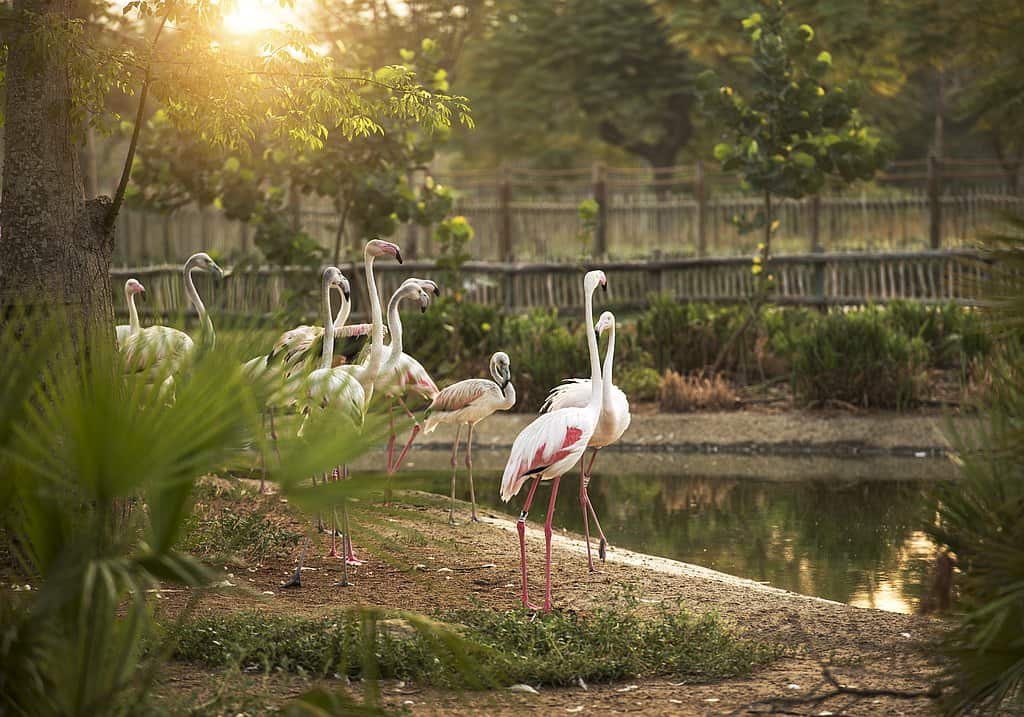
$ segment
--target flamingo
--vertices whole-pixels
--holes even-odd
[[[115,328],[117,345],[120,350],[123,346],[128,336],[140,330],[140,323],[138,313],[135,302],[135,296],[140,293],[144,293],[145,289],[141,283],[134,278],[130,278],[125,282],[124,292],[129,314],[129,324],[125,325],[117,325]]]
[[[421,428],[402,397],[410,391],[429,401],[438,395],[439,389],[424,367],[414,358],[403,351],[403,331],[399,309],[401,286],[388,303],[388,327],[392,338],[391,342],[385,349],[385,356],[375,383],[375,390],[385,392],[389,401],[388,409],[390,425],[388,449],[385,505],[390,503],[392,475],[400,466]],[[394,449],[396,437],[393,409],[396,400],[414,422],[410,435],[398,458],[394,460]],[[409,279],[418,284],[423,291],[436,296],[440,296],[440,289],[435,282],[424,279]]]
[[[595,572],[591,551],[588,516],[588,510],[600,535],[599,558],[605,561],[607,541],[589,497],[588,490],[594,462],[600,449],[618,441],[628,427],[631,419],[628,400],[623,391],[612,383],[612,367],[614,358],[615,318],[609,311],[600,316],[598,333],[609,330],[609,341],[606,351],[601,378],[604,385],[600,421],[588,446],[593,449],[588,467],[584,468],[585,461],[581,461],[580,493],[579,497],[583,518],[589,570]],[[542,407],[542,412],[569,407],[582,407],[587,405],[591,391],[591,379],[575,378],[566,381],[551,391]],[[588,322],[592,317],[592,304],[586,310]],[[597,356],[592,356],[592,372],[594,372]]]
[[[182,331],[162,325],[153,325],[130,334],[124,342],[123,353],[126,370],[131,373],[150,372],[151,377],[163,379],[165,388],[172,383],[174,374],[178,372],[195,349],[193,339]],[[210,271],[218,278],[223,278],[223,271],[208,254],[201,252],[190,256],[183,267],[183,275],[186,295],[200,317],[200,338],[206,347],[211,348],[215,345],[215,335],[212,322],[194,284],[192,272],[196,270]]]
[[[457,428],[451,459],[452,474],[451,483],[451,504],[449,514],[449,524],[454,524],[455,493],[459,439],[462,425],[468,425],[465,462],[468,469],[473,522],[479,522],[476,512],[475,495],[472,471],[471,450],[474,426],[497,411],[504,411],[514,407],[516,400],[515,388],[511,383],[510,358],[505,352],[495,352],[490,359],[490,373],[493,380],[475,378],[463,380],[449,386],[438,393],[427,410],[424,431],[429,434],[440,424],[455,424]]]
[[[599,372],[597,337],[593,324],[588,322],[586,328],[592,367],[590,400],[584,408],[568,407],[541,414],[516,437],[503,473],[500,495],[503,501],[508,502],[530,477],[534,479],[517,523],[520,548],[523,604],[530,609],[538,609],[529,602],[525,547],[525,521],[536,490],[541,480],[553,480],[544,530],[546,543],[546,587],[543,611],[551,610],[551,526],[560,478],[582,458],[599,422],[602,402],[602,383]],[[606,277],[600,270],[587,273],[585,287],[588,305],[597,285],[606,286]]]

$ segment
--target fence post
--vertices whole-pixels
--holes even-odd
[[[810,199],[810,215],[811,253],[816,254],[824,253],[820,235],[820,219],[821,197],[817,192]],[[824,298],[825,290],[825,267],[823,262],[816,261],[814,265],[813,278],[813,290],[819,301],[819,310],[824,310],[825,304]]]
[[[707,242],[706,231],[707,209],[707,196],[703,163],[701,159],[697,159],[695,167],[695,193],[697,204],[697,257],[703,257],[707,255]]]
[[[503,163],[500,168],[499,191],[499,261],[514,262],[512,243],[511,228],[511,190],[510,173],[508,167]]]
[[[593,196],[598,205],[598,213],[595,239],[594,254],[595,258],[604,258],[607,253],[607,187],[605,165],[600,162],[595,162],[592,168]]]
[[[927,188],[929,212],[929,225],[930,245],[932,249],[941,249],[941,227],[942,215],[940,202],[941,198],[941,167],[939,159],[933,153],[928,155],[927,174]]]

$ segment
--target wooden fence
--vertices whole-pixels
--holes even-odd
[[[547,171],[506,168],[441,174],[436,178],[456,188],[455,212],[466,216],[477,231],[471,250],[475,258],[486,261],[575,262],[587,256],[623,260],[670,257],[734,256],[751,253],[755,239],[740,234],[733,217],[754,215],[760,208],[760,198],[739,192],[735,176],[707,170],[701,162],[657,171],[604,167]],[[872,182],[799,200],[779,200],[776,204],[780,226],[774,242],[779,253],[827,251],[900,251],[962,247],[970,242],[981,228],[991,225],[1006,211],[1024,212],[1019,170],[1011,171],[994,161],[931,160],[893,163]],[[226,219],[218,210],[185,210],[165,215],[125,209],[118,224],[115,263],[126,266],[153,262],[180,261],[193,252],[207,249],[229,259],[254,255],[253,231],[243,223]],[[339,219],[328,207],[307,199],[299,215],[302,228],[332,253]],[[395,238],[410,258],[435,256],[428,228],[404,227]],[[591,233],[583,232],[578,212],[580,202],[591,197],[598,202],[597,225]],[[360,241],[350,229],[347,248],[335,262],[357,255]]]
[[[776,257],[769,265],[777,286],[771,301],[779,304],[854,305],[903,299],[927,303],[956,302],[969,305],[978,302],[973,289],[986,266],[977,254],[963,249],[909,253],[847,254],[802,254]],[[609,277],[609,288],[601,304],[627,309],[643,308],[653,292],[669,295],[680,301],[738,302],[751,296],[755,280],[748,257],[600,263]],[[583,307],[581,277],[589,267],[569,264],[516,264],[471,262],[464,266],[464,290],[469,300],[504,307],[510,313],[537,307],[557,307],[560,311],[574,313]],[[234,270],[220,283],[198,272],[194,273],[200,292],[213,314],[261,320],[283,310],[316,319],[318,275],[314,270],[294,268],[256,268]],[[112,271],[112,279],[117,293],[128,277],[138,278],[147,289],[139,310],[145,315],[167,316],[182,313],[185,303],[180,266],[162,265]],[[400,265],[382,260],[375,264],[385,298],[411,275],[444,281],[433,262],[415,261]],[[341,270],[352,280],[355,316],[366,316],[362,266],[343,265]],[[123,298],[114,303],[124,313]]]

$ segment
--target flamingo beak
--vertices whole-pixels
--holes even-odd
[[[436,283],[434,286],[434,294],[439,297],[441,295],[441,291],[438,285]]]
[[[605,281],[601,283],[602,290],[605,292],[607,292],[607,282]]]
[[[396,259],[399,264],[403,264],[403,259],[401,255],[400,249],[396,246],[395,248],[394,255]]]
[[[346,301],[351,301],[351,293],[350,286],[346,284],[341,286],[341,290],[344,297]]]
[[[214,277],[219,280],[224,278],[226,275],[225,271],[215,262],[211,261],[209,267],[210,270]]]

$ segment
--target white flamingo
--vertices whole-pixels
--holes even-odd
[[[541,414],[516,437],[503,473],[501,488],[501,499],[506,502],[518,493],[524,483],[530,478],[534,480],[523,506],[517,525],[520,547],[523,604],[530,609],[538,609],[529,602],[525,544],[525,521],[536,490],[541,480],[553,479],[544,531],[546,543],[546,584],[544,610],[551,611],[551,551],[552,521],[560,477],[570,470],[583,456],[599,421],[602,402],[602,382],[599,375],[598,348],[594,326],[589,321],[586,325],[588,344],[592,360],[591,397],[586,407],[568,407]],[[589,297],[597,285],[607,285],[603,271],[588,272],[585,283]]]
[[[194,351],[194,340],[182,331],[162,325],[153,325],[133,333],[126,338],[123,348],[124,366],[129,373],[149,372],[151,378],[162,380],[166,387]],[[215,335],[211,319],[196,289],[192,275],[195,270],[209,271],[219,278],[223,276],[223,270],[205,253],[201,252],[190,256],[183,267],[183,276],[186,295],[199,316],[200,326],[200,339],[206,347],[211,348],[215,345]]]
[[[117,325],[115,328],[117,345],[120,350],[123,346],[128,336],[139,331],[141,327],[138,313],[135,302],[135,296],[145,291],[144,287],[140,282],[133,278],[129,278],[125,283],[124,292],[129,314],[129,324],[125,325]]]
[[[475,493],[473,480],[471,451],[474,427],[495,412],[508,410],[514,406],[516,401],[515,389],[511,382],[510,359],[505,352],[495,352],[490,359],[490,372],[492,380],[475,378],[460,381],[440,391],[429,406],[424,426],[425,433],[432,433],[439,424],[455,424],[457,428],[451,458],[452,475],[451,482],[451,504],[449,514],[449,523],[454,525],[454,515],[458,449],[461,429],[464,424],[468,426],[465,461],[469,480],[473,522],[479,522],[476,512]]]
[[[391,342],[385,349],[381,368],[374,385],[376,391],[382,392],[387,396],[390,431],[388,444],[385,504],[390,503],[392,475],[401,464],[421,429],[420,424],[405,402],[404,396],[411,392],[428,401],[433,400],[440,390],[422,364],[404,351],[403,329],[398,305],[404,297],[399,294],[403,291],[401,286],[388,302],[388,328],[391,335]],[[396,399],[414,423],[408,439],[397,459],[393,458],[396,437],[393,410]],[[406,281],[416,282],[427,295],[440,296],[440,290],[437,284],[430,280],[413,278]],[[424,312],[427,307],[421,307]]]
[[[601,378],[603,384],[601,416],[598,425],[589,443],[592,452],[589,464],[584,469],[585,461],[581,461],[580,493],[579,497],[583,518],[589,570],[595,572],[591,552],[588,513],[592,516],[600,537],[599,558],[605,561],[607,541],[589,497],[588,490],[594,462],[600,449],[618,441],[628,427],[631,419],[628,400],[623,391],[612,383],[612,371],[614,356],[615,326],[614,316],[609,312],[604,312],[599,322],[605,329],[598,329],[599,335],[604,330],[610,330]],[[575,378],[564,382],[550,392],[541,410],[543,412],[569,407],[582,407],[587,405],[591,392],[591,379]],[[586,307],[586,321],[592,321],[592,304]],[[592,374],[596,371],[597,356],[592,356]]]
[[[369,355],[364,362],[334,367],[351,380],[344,380],[345,390],[355,394],[353,384],[357,384],[363,392],[361,405],[357,412],[352,408],[348,409],[348,416],[358,416],[360,421],[372,396],[374,382],[380,369],[384,350],[383,342],[384,328],[379,294],[373,270],[374,260],[380,256],[394,256],[398,262],[403,263],[398,245],[382,240],[376,239],[368,242],[364,248],[364,269],[371,313],[371,339]],[[347,526],[347,506],[343,501],[343,549],[346,569],[341,585],[347,585],[347,564],[361,564],[354,554]],[[333,332],[325,331],[320,370],[329,368],[332,361],[334,337]],[[300,556],[299,565],[293,577],[284,587],[301,587],[301,570],[309,543],[308,539]],[[320,382],[330,383],[327,374],[320,374],[319,378],[311,373],[308,385],[308,391],[315,392]],[[325,303],[324,326],[332,325],[329,298]],[[335,478],[347,475],[346,467],[342,466],[334,470]],[[332,526],[332,553],[337,553],[333,543],[337,532]],[[349,406],[356,406],[360,402],[355,398],[351,398]],[[344,302],[340,310],[345,312],[349,311]]]

